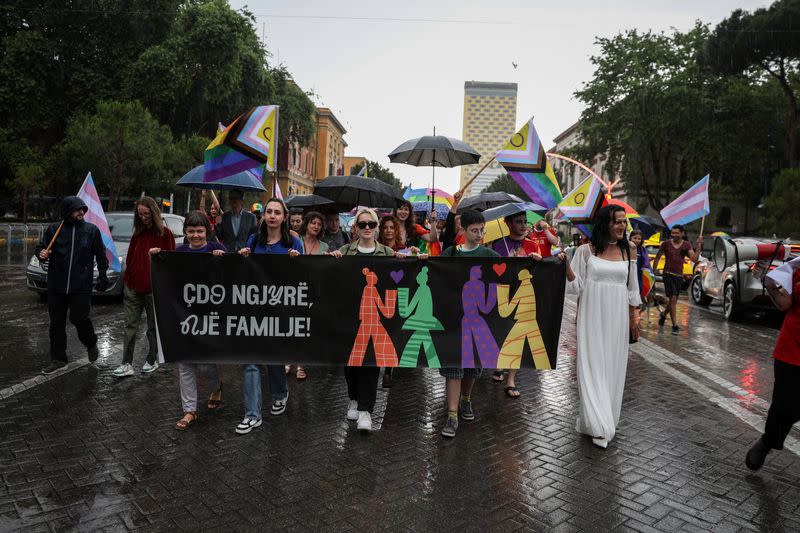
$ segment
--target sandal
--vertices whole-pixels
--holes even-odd
[[[304,381],[307,379],[307,375],[303,367],[302,366],[298,366],[296,372],[296,380],[299,382]]]
[[[222,403],[222,397],[223,385],[221,382],[219,389],[211,393],[207,405],[208,410],[215,410],[221,407]]]
[[[499,383],[503,382],[504,378],[502,370],[495,370],[492,374],[492,379],[494,382]]]
[[[515,399],[520,397],[520,395],[518,387],[514,386],[508,386],[504,389],[506,394],[509,398],[513,398]]]
[[[285,365],[285,374],[288,375],[291,373],[291,366],[293,365],[287,365],[289,364]]]
[[[184,414],[183,418],[176,422],[175,429],[180,431],[184,431],[193,425],[196,421],[198,417],[196,412],[188,412]]]

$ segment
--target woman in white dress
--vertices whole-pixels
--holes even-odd
[[[568,291],[579,295],[577,318],[577,372],[580,409],[576,430],[591,437],[595,445],[605,448],[614,437],[619,420],[624,388],[630,338],[638,339],[638,307],[641,303],[637,275],[636,250],[626,238],[627,217],[623,208],[614,204],[600,209],[593,220],[593,235],[590,243],[579,247],[567,269]]]

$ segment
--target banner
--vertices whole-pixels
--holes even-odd
[[[160,359],[166,362],[186,361],[199,362],[408,367],[555,368],[563,308],[566,267],[555,258],[536,262],[527,258],[431,258],[427,260],[348,256],[338,259],[329,256],[227,255],[218,257],[196,253],[163,252],[153,258],[151,267]]]

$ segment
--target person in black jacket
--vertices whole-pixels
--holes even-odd
[[[70,321],[75,325],[79,339],[87,347],[89,360],[93,362],[98,358],[97,337],[89,317],[91,292],[93,287],[93,268],[96,261],[98,272],[97,290],[102,291],[107,290],[109,284],[106,273],[109,265],[99,228],[83,219],[89,207],[77,196],[64,197],[61,210],[63,222],[51,225],[44,233],[35,253],[41,261],[48,263],[47,269],[48,307],[50,322],[49,330],[51,363],[42,370],[42,374],[52,374],[67,364],[66,345],[66,322],[68,309]],[[58,231],[57,237],[50,250],[46,249]]]

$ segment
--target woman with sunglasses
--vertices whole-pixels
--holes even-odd
[[[375,404],[380,366],[347,366],[345,370],[349,400],[346,419],[357,421],[358,429],[364,431],[372,431],[372,421],[371,414]],[[357,239],[335,251],[328,254],[340,258],[345,255],[355,256],[393,257],[397,254],[389,247],[377,242],[376,237],[379,220],[377,213],[369,208],[363,208],[358,211],[354,222],[355,232]]]
[[[244,248],[240,249],[238,253],[246,257],[252,254],[278,254],[296,257],[302,253],[303,245],[299,238],[290,235],[287,207],[281,199],[272,198],[263,206],[263,216],[256,233],[249,237]],[[244,367],[243,391],[245,411],[245,418],[236,428],[237,434],[245,434],[262,424],[261,375],[260,365],[247,363]],[[273,401],[270,413],[277,416],[285,412],[288,399],[288,385],[283,365],[266,365],[271,395]]]

